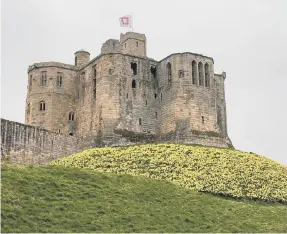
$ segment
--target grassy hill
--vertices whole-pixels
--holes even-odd
[[[220,197],[187,189],[162,180],[149,179],[142,176],[135,176],[96,172],[91,170],[75,168],[67,168],[51,166],[19,166],[6,165],[2,166],[1,223],[2,232],[283,232],[287,232],[287,205],[247,200],[237,200]],[[82,166],[88,167],[90,160],[83,161]],[[107,149],[106,157],[111,157],[111,149]],[[139,165],[146,165],[146,162],[138,161]],[[127,162],[121,161],[123,165],[131,165]],[[136,147],[131,152],[137,153]],[[104,165],[109,168],[110,162]],[[170,160],[162,160],[162,164]],[[252,161],[255,155],[250,155]],[[196,168],[200,168],[198,163]]]
[[[238,198],[258,199],[268,201],[282,202],[287,204],[287,167],[266,158],[253,153],[246,153],[236,150],[173,144],[148,144],[125,147],[104,148],[90,149],[82,152],[56,161],[50,164],[68,167],[86,168],[101,172],[110,172],[120,174],[138,175],[150,178],[154,178],[168,181],[186,188],[190,188],[194,190]]]

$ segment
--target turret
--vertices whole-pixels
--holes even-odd
[[[124,34],[121,34],[120,37],[120,41],[122,48],[122,53],[124,54],[128,54],[137,56],[142,57],[146,57],[146,39],[145,34],[141,34],[133,32],[128,32]]]
[[[75,52],[75,66],[80,67],[82,67],[89,63],[90,59],[90,53],[86,51],[82,50],[78,50],[80,51]]]

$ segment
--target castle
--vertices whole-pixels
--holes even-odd
[[[214,63],[213,58],[189,52],[172,54],[159,61],[147,57],[146,36],[135,32],[128,32],[120,35],[120,40],[112,39],[107,40],[102,46],[100,55],[91,60],[89,52],[82,50],[75,52],[75,65],[53,62],[47,62],[35,63],[28,68],[28,81],[26,105],[25,124],[45,129],[58,134],[86,139],[97,145],[112,145],[123,144],[134,141],[141,142],[149,141],[158,142],[172,142],[227,147],[232,145],[227,133],[227,124],[224,82],[227,73],[214,74]]]

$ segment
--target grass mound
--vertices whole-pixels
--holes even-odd
[[[287,231],[287,205],[252,201],[237,201],[194,191],[163,181],[128,175],[120,175],[109,173],[101,173],[83,169],[46,166],[36,167],[38,166],[22,167],[6,165],[2,169],[1,218],[1,232],[6,233],[10,232],[17,233],[58,233],[79,232],[83,233],[94,232],[123,232],[127,233],[136,232],[163,232],[167,233],[184,232],[214,232],[218,233],[227,232],[279,232],[283,233]]]
[[[179,185],[199,191],[206,192],[239,198],[259,199],[267,201],[287,203],[287,168],[267,158],[251,153],[246,153],[235,150],[182,145],[176,144],[148,144],[125,147],[105,148],[99,148],[91,149],[51,162],[51,165],[58,165],[68,167],[88,168],[100,172],[109,172],[122,174],[139,175],[151,178],[161,179],[172,182]]]

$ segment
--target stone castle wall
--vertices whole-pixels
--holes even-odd
[[[6,160],[13,163],[26,164],[45,164],[51,161],[59,158],[65,156],[78,152],[84,149],[84,145],[82,139],[76,137],[68,136],[51,132],[43,129],[14,122],[3,119],[1,119],[1,161]]]

